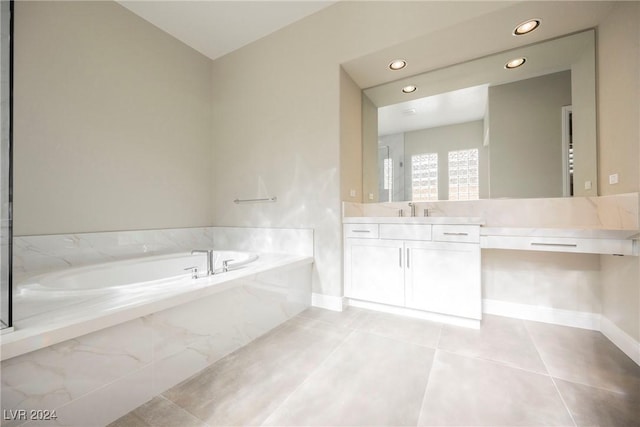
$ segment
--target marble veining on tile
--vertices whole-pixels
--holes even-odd
[[[479,217],[484,220],[486,226],[497,227],[571,228],[624,229],[639,230],[639,193],[630,193],[608,196],[592,197],[541,198],[521,199],[485,199],[470,201],[440,201],[416,203],[418,213],[427,208],[432,216],[465,217]],[[398,216],[398,210],[402,208],[407,216],[409,211],[408,202],[395,202],[391,203],[343,203],[343,216],[366,216],[370,217],[391,216]]]
[[[310,308],[270,332],[220,360],[210,367],[152,400],[111,425],[119,427],[128,420],[135,426],[154,427],[150,412],[163,413],[167,398],[173,404],[176,418],[184,411],[210,426],[265,425],[292,426],[316,425],[331,426],[545,426],[636,426],[640,415],[640,387],[617,391],[584,383],[583,378],[563,379],[565,365],[576,364],[576,370],[599,369],[599,378],[639,375],[640,368],[611,344],[588,331],[494,316],[485,318],[486,331],[471,331],[440,324],[349,307],[343,313]],[[598,365],[574,363],[576,359],[604,361]],[[538,344],[543,335],[552,341],[546,345]],[[567,343],[562,353],[555,348],[563,343]]]

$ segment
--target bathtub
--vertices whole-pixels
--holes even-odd
[[[14,284],[13,301],[15,330],[0,338],[0,361],[124,322],[183,305],[236,288],[244,288],[271,294],[280,305],[288,306],[288,301],[293,301],[297,310],[310,303],[310,269],[314,259],[305,255],[217,250],[214,254],[214,275],[207,275],[207,254],[182,252],[132,258],[64,269],[27,276]],[[198,270],[198,277],[194,278],[191,270],[195,266]],[[227,261],[227,271],[223,271],[223,261]]]
[[[16,297],[46,297],[44,298],[97,295],[120,293],[130,293],[148,290],[158,291],[166,287],[173,287],[196,280],[207,279],[206,254],[175,253],[175,254],[145,257],[66,269],[32,277],[17,286]],[[214,251],[214,270],[216,275],[243,268],[260,258],[256,253],[232,251]],[[194,280],[192,270],[195,266],[198,278]],[[227,261],[227,271],[223,271],[223,261]]]
[[[180,229],[21,237],[17,239],[13,288],[14,332],[0,335],[0,358],[2,409],[13,414],[47,410],[57,413],[56,425],[70,426],[106,425],[293,317],[310,306],[313,260],[313,230],[237,228]],[[197,267],[200,274],[206,273],[206,254],[188,254],[191,249],[210,246],[214,239],[223,250],[216,252],[215,275],[195,278],[185,268]],[[222,262],[230,259],[228,271],[222,272]]]

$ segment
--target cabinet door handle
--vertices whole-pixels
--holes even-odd
[[[357,233],[369,233],[372,231],[368,230],[352,230],[352,232]]]
[[[406,253],[407,251],[406,265],[408,270],[409,267],[410,269],[410,248],[407,248]]]
[[[547,246],[566,247],[575,247],[579,246],[577,244],[563,243],[546,243],[532,242],[531,245],[534,246]]]
[[[399,267],[402,268],[402,248],[399,248]]]
[[[465,232],[445,232],[442,234],[452,236],[466,236],[469,234]]]

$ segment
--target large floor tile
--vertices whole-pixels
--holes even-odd
[[[178,427],[206,427],[206,424],[165,398],[158,396],[116,421],[110,424],[109,427]]]
[[[382,336],[429,347],[436,349],[441,328],[441,324],[424,320],[382,313],[370,312],[360,317],[359,322],[355,325],[356,329]]]
[[[607,427],[611,426],[620,427],[640,427],[640,389],[635,393],[621,393],[555,379],[556,383],[578,427],[600,426]]]
[[[368,315],[370,311],[354,307],[348,307],[341,312],[323,309],[315,307],[311,307],[300,313],[297,317],[301,317],[318,320],[339,326],[349,328],[353,328],[361,322],[362,317]]]
[[[481,329],[478,330],[447,325],[443,325],[438,348],[461,355],[496,361],[511,366],[539,373],[548,373],[522,320],[496,316],[484,315],[482,322]]]
[[[301,325],[295,322],[288,322],[275,330],[222,359],[194,377],[165,392],[163,395],[210,425],[258,425],[281,404],[338,345],[352,330],[325,325],[317,327],[311,325]]]
[[[468,357],[437,350],[426,391],[418,425],[425,426],[572,426],[573,422],[554,385],[552,379],[548,376],[513,368],[493,362]]]
[[[296,391],[266,420],[265,425],[362,426],[393,426],[416,425],[422,399],[434,353],[433,349],[358,331],[354,331]]]
[[[550,374],[554,377],[619,392],[634,392],[640,389],[640,368],[627,356],[604,336],[600,332],[527,321],[525,325],[529,331]]]

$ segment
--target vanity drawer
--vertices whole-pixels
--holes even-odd
[[[433,241],[449,242],[472,243],[480,243],[480,227],[475,225],[433,225]]]
[[[344,224],[344,238],[378,238],[379,234],[378,224]]]
[[[381,239],[410,240],[431,240],[432,230],[431,225],[417,224],[380,224],[380,232],[379,234]]]
[[[612,239],[595,239],[552,237],[507,236],[483,236],[482,248],[491,249],[508,249],[537,251],[562,252],[626,255],[638,256],[637,244],[634,240]]]

